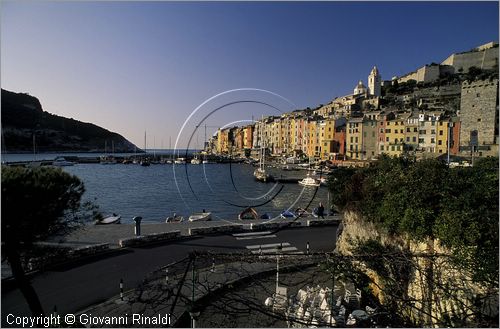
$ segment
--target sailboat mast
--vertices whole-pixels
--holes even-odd
[[[147,149],[146,138],[146,132],[145,130],[144,137],[144,149],[145,153],[147,153]]]
[[[35,140],[36,136],[35,138],[35,133],[33,133],[33,151],[34,161],[36,161],[36,145]]]

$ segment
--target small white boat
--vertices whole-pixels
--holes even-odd
[[[198,213],[194,213],[190,216],[188,220],[191,222],[198,221],[209,221],[211,218],[211,213],[209,212],[202,212]]]
[[[299,185],[307,186],[316,187],[320,186],[320,181],[309,176],[306,177],[297,183],[301,184]]]
[[[68,161],[63,157],[58,157],[53,161],[52,165],[55,166],[61,167],[62,166],[72,166],[75,164],[72,162]]]
[[[121,216],[114,214],[111,216],[109,216],[101,220],[96,221],[95,224],[98,225],[117,224],[119,224],[121,219]]]
[[[176,164],[182,164],[186,163],[186,162],[185,158],[178,158],[173,162]]]
[[[165,222],[167,223],[178,222],[182,222],[184,221],[184,217],[183,216],[179,216],[174,213],[173,216],[167,217]]]
[[[201,164],[201,163],[200,159],[196,158],[194,158],[191,160],[191,164],[197,164],[195,165],[200,164]]]

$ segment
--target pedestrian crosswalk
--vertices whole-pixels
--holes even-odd
[[[280,242],[278,243],[259,244],[251,245],[247,245],[246,247],[251,253],[256,254],[275,254],[279,253],[298,254],[304,254],[300,251],[294,246],[293,246],[288,242]],[[270,238],[276,238],[277,236],[269,231],[265,231],[261,232],[255,232],[232,234],[238,240],[250,240]]]
[[[262,232],[255,232],[243,233],[233,234],[234,237],[238,240],[251,240],[256,239],[273,238],[278,237],[269,231],[264,231]]]

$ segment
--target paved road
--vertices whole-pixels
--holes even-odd
[[[272,244],[285,243],[290,252],[306,250],[306,243],[309,242],[311,251],[332,250],[335,246],[335,242],[337,226],[301,228],[283,230],[264,238],[260,235],[239,236],[227,235],[199,237],[170,243],[159,246],[136,248],[130,249],[128,252],[75,267],[49,271],[36,275],[33,279],[33,284],[47,313],[51,312],[56,305],[59,314],[73,313],[118,294],[120,277],[124,279],[126,291],[138,285],[147,274],[160,267],[183,258],[191,251],[238,252],[251,252],[259,244],[268,245],[267,249],[272,249]],[[21,293],[17,290],[2,292],[2,325],[9,313],[16,315],[30,315],[28,307]]]

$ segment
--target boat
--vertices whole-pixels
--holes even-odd
[[[111,216],[106,217],[101,220],[98,220],[94,223],[97,225],[102,225],[115,224],[119,224],[121,219],[121,216],[114,214]]]
[[[305,178],[298,182],[299,184],[304,186],[319,187],[321,182],[316,179],[307,175]]]
[[[111,164],[116,164],[117,162],[117,160],[112,156],[107,155],[109,156],[104,156],[100,157],[100,164],[106,165]]]
[[[297,216],[298,217],[307,217],[311,215],[311,213],[310,213],[305,209],[299,207],[299,208],[296,209],[295,213]]]
[[[140,165],[143,166],[150,166],[150,163],[148,159],[143,159],[142,161],[141,159]]]
[[[284,210],[280,215],[281,218],[287,219],[291,219],[291,218],[293,219],[297,217],[294,213],[288,210]]]
[[[179,216],[174,213],[173,216],[167,217],[165,222],[167,223],[178,222],[182,222],[184,221],[184,217],[183,216]]]
[[[199,158],[196,157],[191,160],[191,164],[197,164],[195,165],[200,164],[201,164],[201,162]]]
[[[259,217],[257,212],[254,208],[248,207],[239,214],[238,217],[239,220],[245,220],[258,219]]]
[[[260,129],[261,133],[261,147],[259,157],[259,168],[257,168],[254,172],[254,176],[256,180],[263,182],[267,182],[272,180],[272,176],[265,170],[265,149],[263,137],[263,130],[262,128]]]
[[[209,212],[201,212],[199,213],[193,213],[191,216],[190,215],[188,220],[191,222],[198,221],[207,221],[211,220],[211,213]]]
[[[184,164],[186,163],[186,159],[184,158],[178,158],[173,162],[176,164]]]
[[[271,214],[269,213],[265,213],[259,217],[261,218],[259,219],[271,219],[273,218]]]
[[[68,166],[73,166],[74,164],[73,162],[69,161],[68,161],[63,157],[57,157],[52,163],[53,166],[59,166],[57,167]]]

